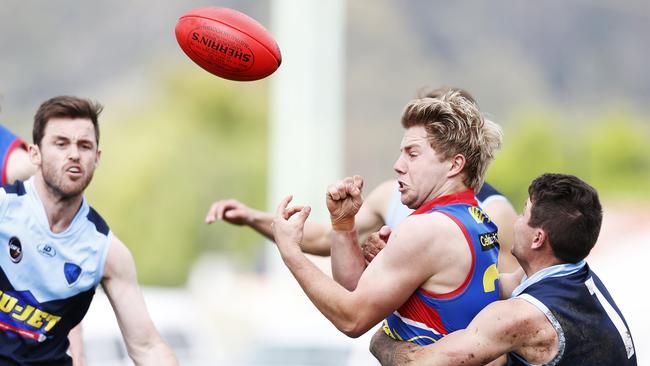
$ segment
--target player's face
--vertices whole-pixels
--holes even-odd
[[[81,195],[90,182],[100,156],[95,136],[95,130],[91,120],[84,119],[54,118],[49,120],[46,126],[39,150],[37,165],[40,165],[40,171],[49,191],[64,199]]]
[[[514,241],[510,252],[520,261],[525,258],[526,249],[530,248],[535,232],[535,230],[528,225],[531,215],[531,207],[532,205],[530,199],[527,199],[523,212],[517,219],[514,224]]]
[[[436,197],[439,192],[440,188],[446,180],[451,164],[450,160],[442,161],[439,156],[429,143],[427,133],[423,126],[414,126],[406,130],[403,137],[400,148],[400,155],[394,166],[397,176],[402,203],[412,209],[416,209],[426,202]]]

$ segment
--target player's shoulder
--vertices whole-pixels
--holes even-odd
[[[0,191],[1,191],[5,194],[9,195],[10,194],[18,196],[22,196],[26,194],[25,184],[21,181],[15,181],[14,183],[5,185],[4,186],[0,186]]]
[[[424,245],[431,246],[432,242],[437,247],[443,246],[458,234],[458,226],[453,220],[446,215],[440,212],[434,212],[426,214],[411,215],[404,219],[393,231],[391,236],[395,235],[399,237],[410,245]]]
[[[106,222],[98,212],[92,207],[88,205],[88,213],[86,216],[87,220],[92,224],[97,232],[103,235],[108,237],[110,232],[110,228]]]

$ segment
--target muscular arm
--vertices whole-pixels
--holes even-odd
[[[414,365],[446,366],[459,365],[474,366],[500,364],[505,360],[501,357],[509,352],[516,352],[534,364],[542,364],[551,360],[557,352],[557,334],[542,312],[524,300],[512,299],[493,303],[484,308],[465,329],[454,332],[444,337],[436,343],[423,347],[404,342],[394,341],[379,332],[372,339],[370,349],[383,366]]]
[[[396,231],[390,238],[396,243],[388,245],[364,271],[354,291],[348,291],[321,271],[300,252],[298,245],[299,235],[294,235],[301,230],[300,224],[282,217],[286,207],[287,199],[278,209],[274,223],[276,240],[283,260],[307,295],[321,313],[329,319],[337,328],[350,337],[359,337],[406,301],[411,294],[426,280],[431,276],[436,267],[435,258],[427,253],[423,232],[431,233],[430,227],[422,228],[421,224],[405,222],[401,225],[403,232]]]
[[[124,244],[115,237],[113,237],[106,262],[102,285],[114,310],[118,323],[127,347],[128,354],[136,365],[178,365],[177,361],[171,349],[163,340],[156,329],[147,311],[143,296],[137,282],[135,264],[129,251]]]

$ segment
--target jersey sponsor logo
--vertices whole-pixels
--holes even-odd
[[[9,239],[8,245],[8,249],[11,260],[15,263],[16,263],[20,262],[23,256],[22,244],[18,238],[14,236]]]
[[[80,276],[81,272],[81,267],[76,264],[70,262],[66,262],[64,265],[64,272],[66,280],[67,281],[69,286],[73,286],[78,280]]]
[[[47,257],[53,257],[56,255],[56,251],[52,245],[48,244],[40,244],[37,249],[38,249],[39,253]]]
[[[52,329],[61,319],[61,317],[47,312],[38,308],[37,306],[22,301],[12,293],[0,291],[0,329],[16,333],[26,338],[41,342],[47,338],[46,333]]]
[[[467,208],[470,215],[475,221],[478,224],[486,223],[490,223],[491,221],[489,217],[482,211],[480,207],[475,206],[471,206]]]
[[[493,248],[497,245],[499,241],[498,237],[498,233],[499,232],[496,231],[492,232],[486,233],[479,235],[479,241],[481,245],[481,251],[485,251],[489,250]]]

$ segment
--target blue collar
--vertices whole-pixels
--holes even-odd
[[[548,267],[541,270],[535,273],[530,277],[524,276],[519,286],[513,290],[512,297],[515,297],[522,293],[526,288],[546,278],[566,276],[577,272],[583,268],[586,264],[585,259],[575,264],[561,264]]]

